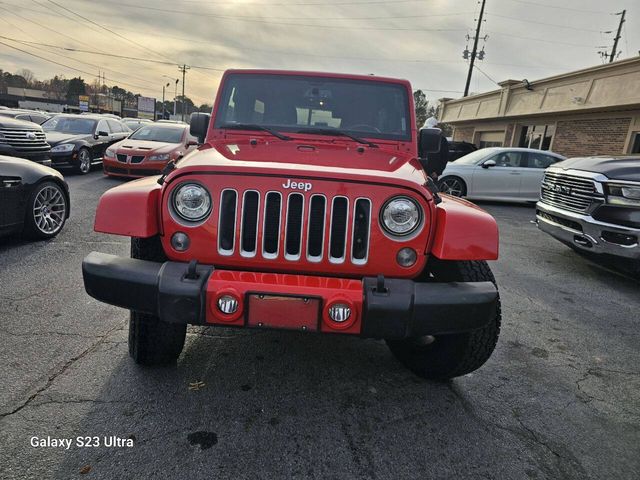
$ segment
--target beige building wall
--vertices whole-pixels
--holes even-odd
[[[640,56],[536,81],[526,85],[523,81],[509,80],[500,83],[501,89],[460,99],[442,99],[440,121],[454,126],[453,140],[471,142],[480,147],[484,138],[496,139],[499,133],[503,138],[503,146],[518,146],[523,126],[532,125],[554,125],[555,132],[550,149],[565,156],[592,155],[609,155],[629,153],[640,134]]]

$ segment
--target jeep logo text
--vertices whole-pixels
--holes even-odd
[[[283,188],[297,190],[301,190],[306,192],[311,190],[312,188],[312,184],[308,182],[294,182],[289,179],[287,179],[286,183],[283,183],[282,186]]]

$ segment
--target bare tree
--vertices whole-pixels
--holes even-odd
[[[31,70],[27,69],[21,69],[15,74],[22,77],[26,80],[27,84],[27,87],[30,88],[33,86],[35,79],[35,75]]]

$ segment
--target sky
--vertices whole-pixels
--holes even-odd
[[[180,78],[179,63],[191,66],[186,75],[185,94],[197,104],[212,103],[223,71],[229,68],[271,68],[367,74],[404,78],[426,93],[431,103],[442,97],[462,97],[469,63],[461,56],[465,47],[471,48],[477,20],[481,3],[473,0],[102,0],[0,0],[0,69],[13,72],[27,67],[41,80],[60,74],[68,78],[80,75],[90,83],[102,72],[107,84],[161,99],[163,84],[170,83],[165,97],[173,98],[175,79]],[[640,3],[636,0],[563,0],[487,0],[480,44],[486,55],[474,71],[470,92],[480,93],[498,88],[496,83],[508,79],[538,79],[603,63],[598,51],[611,50],[620,15],[614,15],[626,8],[626,20],[618,47],[621,59],[637,55],[640,48]],[[133,59],[109,57],[96,52],[125,56]],[[60,46],[87,52],[62,50]]]

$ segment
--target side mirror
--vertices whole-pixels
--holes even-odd
[[[200,144],[204,143],[206,136],[208,128],[211,115],[209,114],[199,112],[195,112],[191,114],[190,125],[190,134],[198,139],[198,141]]]
[[[419,131],[418,150],[420,158],[425,158],[427,154],[432,154],[439,153],[441,146],[442,130],[437,128],[424,128]]]
[[[482,164],[482,168],[483,168],[487,169],[491,167],[495,167],[497,165],[495,161],[496,160],[487,160]]]
[[[186,147],[197,146],[201,143],[195,140],[191,140],[187,142]]]
[[[108,137],[109,135],[109,133],[105,131],[98,131],[97,134],[98,137]]]

